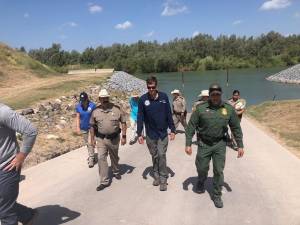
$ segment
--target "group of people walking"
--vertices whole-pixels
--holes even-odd
[[[230,127],[236,150],[238,151],[238,157],[242,157],[244,152],[243,150],[242,131],[240,125],[240,119],[244,109],[238,111],[233,107],[239,99],[239,93],[236,89],[233,94],[233,98],[226,102],[222,101],[222,88],[215,84],[210,86],[209,90],[202,90],[198,99],[193,106],[191,118],[187,124],[187,106],[186,101],[179,90],[176,89],[171,92],[174,100],[170,104],[167,94],[158,90],[158,80],[154,77],[149,77],[146,81],[148,92],[141,96],[137,93],[133,93],[129,100],[131,110],[130,115],[130,133],[129,144],[132,145],[136,143],[142,144],[146,143],[152,159],[153,167],[153,186],[159,186],[160,191],[166,191],[168,175],[166,154],[169,140],[174,140],[178,131],[177,129],[180,122],[185,130],[186,140],[186,147],[185,151],[189,156],[192,152],[192,139],[195,133],[197,134],[197,141],[198,149],[196,159],[196,165],[198,173],[199,181],[197,186],[200,193],[204,192],[204,183],[207,177],[210,159],[213,159],[214,171],[214,202],[217,208],[223,206],[221,198],[221,189],[223,182],[223,172],[225,164],[225,151],[228,140],[228,127]],[[118,167],[118,163],[119,159],[118,154],[119,144],[123,145],[127,143],[127,129],[125,113],[120,107],[114,104],[109,101],[109,93],[105,90],[101,90],[99,94],[100,105],[90,112],[89,128],[91,136],[91,143],[92,148],[96,146],[98,153],[98,163],[100,179],[100,184],[97,188],[97,191],[101,191],[110,185],[108,174],[108,169],[107,156],[110,156],[113,175],[116,179],[121,179]],[[94,155],[87,142],[89,157],[89,167],[92,167],[95,163]],[[81,115],[80,110],[78,110],[78,121],[80,121]],[[88,103],[84,103],[92,108],[94,104]],[[87,96],[83,92],[81,96]],[[81,132],[85,133],[86,129]]]
[[[188,155],[192,155],[192,140],[195,133],[197,133],[197,145],[196,166],[198,174],[197,188],[200,194],[204,192],[204,183],[207,177],[210,162],[212,158],[214,175],[213,179],[214,193],[213,199],[215,206],[219,208],[223,207],[221,196],[221,190],[224,179],[223,171],[225,166],[225,156],[228,126],[229,126],[235,142],[238,157],[242,157],[244,153],[243,146],[243,137],[240,124],[245,104],[240,104],[240,91],[234,91],[233,96],[229,103],[222,100],[222,88],[216,84],[211,85],[208,90],[202,90],[198,100],[194,104],[189,122],[187,124],[187,110],[186,101],[179,90],[172,91],[173,101],[171,105],[167,94],[158,90],[158,80],[153,76],[146,80],[148,92],[139,97],[139,93],[133,93],[129,101],[131,109],[130,116],[130,135],[129,144],[133,145],[137,142],[142,145],[146,142],[152,159],[154,180],[152,185],[159,186],[160,191],[167,191],[167,183],[168,175],[166,154],[169,140],[174,140],[177,133],[177,128],[180,122],[185,130],[185,151]],[[118,150],[119,146],[127,144],[127,116],[120,106],[110,102],[110,95],[107,90],[103,89],[99,93],[99,105],[93,103],[85,92],[80,93],[80,101],[76,107],[76,132],[82,136],[88,151],[88,165],[91,169],[98,161],[100,183],[95,190],[100,191],[110,186],[109,169],[107,159],[108,155],[110,156],[113,175],[116,179],[121,179]],[[0,104],[0,212],[0,220],[2,225],[17,225],[18,221],[27,225],[31,225],[38,212],[16,202],[19,190],[20,170],[25,159],[33,147],[37,134],[37,130],[25,117],[21,116],[4,104]],[[16,136],[16,132],[23,134],[23,144],[19,147]],[[95,158],[95,148],[98,153],[98,159]]]

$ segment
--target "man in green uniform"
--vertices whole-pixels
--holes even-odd
[[[213,181],[213,199],[214,203],[217,208],[223,208],[223,203],[221,197],[221,191],[224,180],[223,170],[225,165],[226,147],[226,140],[225,135],[227,131],[228,124],[238,144],[238,158],[242,157],[244,153],[243,146],[243,136],[239,120],[232,106],[227,103],[223,102],[221,97],[222,93],[221,86],[214,84],[209,87],[209,98],[208,102],[202,104],[197,107],[195,112],[192,113],[191,117],[186,130],[186,148],[185,150],[188,155],[192,155],[192,140],[196,129],[199,131],[201,140],[198,146],[198,150],[196,158],[196,165],[199,179],[198,182],[197,187],[200,193],[205,193],[204,184],[208,173],[210,160],[213,159],[213,170],[214,174]]]

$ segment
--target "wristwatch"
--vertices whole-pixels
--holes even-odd
[[[123,137],[121,138],[126,138],[126,134],[121,136]]]

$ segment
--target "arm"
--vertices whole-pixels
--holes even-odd
[[[122,132],[121,136],[122,134],[121,141],[121,145],[125,145],[126,143],[126,133],[127,129],[126,118],[125,114],[122,110],[121,113],[121,118],[120,116],[121,127],[121,134]]]
[[[139,99],[138,104],[138,109],[137,124],[137,134],[139,138],[142,134],[144,123],[144,107],[142,99]]]
[[[77,111],[76,116],[76,131],[79,136],[80,134],[80,115]]]
[[[186,102],[184,98],[183,99],[182,103],[183,109],[182,107],[182,112],[183,114],[186,110],[187,112],[186,107]]]
[[[172,115],[172,113],[169,100],[167,96],[166,95],[167,109],[167,114],[168,126],[171,131],[171,133],[175,134],[176,133],[176,129],[174,123]]]
[[[189,121],[187,127],[185,131],[186,139],[186,144],[185,152],[189,155],[193,154],[192,153],[192,146],[191,148],[192,143],[192,139],[195,133],[196,128],[199,123],[199,119],[200,117],[199,113],[196,108],[196,111],[193,112]]]
[[[7,108],[6,112],[0,116],[1,117],[0,122],[0,124],[2,124],[7,127],[23,135],[23,140],[20,152],[27,154],[31,151],[35,142],[37,134],[37,130],[30,121],[23,116],[20,115],[14,111],[9,108]]]
[[[94,127],[96,124],[94,117],[94,113],[92,113],[90,120],[90,131],[91,143],[95,148],[95,131]]]
[[[242,110],[238,110],[236,111],[237,115],[240,115],[244,113],[245,111],[245,109],[240,109]]]
[[[0,124],[17,132],[22,134],[23,136],[23,140],[20,152],[17,153],[14,159],[10,162],[8,166],[4,168],[5,171],[9,170],[9,171],[14,169],[18,170],[21,168],[24,161],[27,156],[32,149],[36,139],[37,134],[37,130],[32,124],[29,120],[12,110],[8,107],[5,107],[4,111],[0,114]]]
[[[186,138],[186,147],[191,147],[192,143],[192,139],[195,133],[197,126],[198,125],[200,116],[199,117],[199,113],[196,109],[196,111],[192,113],[191,117],[186,128],[185,134]]]
[[[229,126],[237,143],[238,148],[243,148],[243,135],[242,130],[240,124],[240,122],[237,115],[233,110],[230,116],[229,122]]]

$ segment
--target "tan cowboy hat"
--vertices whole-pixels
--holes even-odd
[[[180,91],[177,89],[176,89],[172,91],[171,94],[180,94]]]
[[[209,95],[209,90],[202,90],[200,94],[199,93],[198,97],[208,97]]]
[[[110,97],[110,96],[106,89],[101,89],[99,93],[99,97],[101,98]]]

